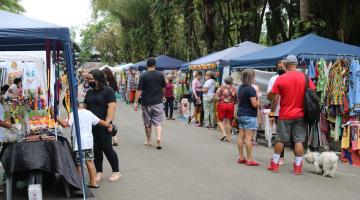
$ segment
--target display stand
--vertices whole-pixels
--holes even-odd
[[[74,59],[72,50],[72,46],[69,27],[63,27],[33,19],[23,16],[4,11],[0,11],[0,35],[0,51],[46,51],[48,59],[47,59],[49,67],[51,47],[53,47],[53,53],[57,53],[54,50],[56,47],[58,54],[61,50],[66,61],[66,65],[69,81],[71,105],[73,109],[75,129],[77,138],[81,138],[80,135],[80,130],[76,97],[75,77],[74,70]],[[76,141],[79,149],[82,179],[82,185],[83,199],[87,199],[86,185],[84,176],[83,161],[83,155],[81,151],[81,141],[80,139]],[[58,104],[54,106],[57,108]],[[10,200],[12,198],[6,197]],[[47,74],[50,74],[49,70]],[[50,88],[48,92],[49,95]]]

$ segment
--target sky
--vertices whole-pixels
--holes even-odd
[[[21,3],[26,11],[24,15],[40,20],[59,25],[70,27],[75,27],[75,29],[79,29],[83,27],[91,20],[92,9],[91,6],[91,0],[22,0]],[[76,41],[79,41],[79,36],[77,33]]]

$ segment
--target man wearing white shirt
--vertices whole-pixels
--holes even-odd
[[[275,82],[278,77],[285,73],[285,69],[286,69],[285,65],[284,60],[279,60],[276,65],[276,67],[277,75],[273,76],[269,81],[268,84],[267,93],[267,97],[270,102],[272,102],[273,98],[273,94],[271,93],[273,86]],[[280,98],[274,115],[276,119],[277,119],[279,115],[280,105]],[[283,165],[284,163],[284,149],[281,154],[281,156],[279,161],[279,165]]]

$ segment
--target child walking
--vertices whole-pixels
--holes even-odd
[[[89,175],[90,179],[88,186],[90,188],[98,188],[96,177],[96,171],[95,166],[93,160],[94,160],[93,141],[92,126],[99,125],[112,129],[112,125],[96,117],[93,113],[88,110],[84,109],[83,104],[79,102],[78,112],[80,128],[80,133],[83,157],[88,170]],[[77,138],[75,132],[76,131],[72,131],[74,140],[74,149],[76,157],[76,162],[78,171],[80,174],[80,155],[78,149],[77,142]],[[65,128],[70,127],[74,124],[73,113],[70,113],[70,118],[66,121],[62,119],[58,116],[56,120],[61,126]]]

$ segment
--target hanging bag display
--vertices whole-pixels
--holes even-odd
[[[309,81],[310,81],[308,76],[304,74],[306,83],[304,84],[306,85],[304,99],[304,118],[305,122],[309,125],[312,125],[319,122],[320,118],[321,110],[320,106],[319,99],[316,94],[313,90],[309,88]]]

